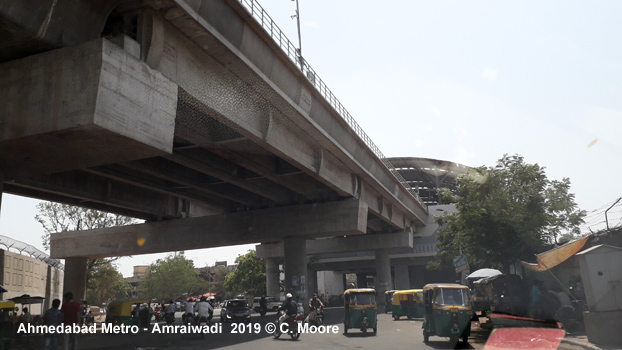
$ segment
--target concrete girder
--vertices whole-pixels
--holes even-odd
[[[7,187],[6,192],[24,195],[34,191],[44,195],[38,198],[50,198],[56,196],[75,199],[82,206],[86,206],[85,202],[98,203],[103,206],[107,206],[111,212],[120,212],[120,210],[132,211],[139,214],[132,216],[140,218],[176,218],[180,216],[177,197],[166,195],[152,191],[146,192],[122,182],[79,171],[67,172],[38,177],[34,179],[23,179],[11,181]],[[64,200],[59,201],[74,204]]]
[[[196,202],[212,208],[215,213],[223,212],[221,208],[227,207],[229,202],[216,198],[203,196],[203,194],[214,194],[213,192],[203,187],[191,186],[181,178],[172,178],[163,176],[171,181],[175,180],[178,184],[190,187],[192,191],[171,188],[170,184],[163,184],[162,181],[155,181],[158,179],[149,178],[145,175],[146,171],[143,173],[134,171],[115,165],[91,168],[84,169],[83,171],[118,181],[164,194]],[[153,176],[163,174],[149,174]],[[226,197],[225,199],[235,200]]]
[[[341,162],[367,181],[395,205],[408,213],[409,220],[423,222],[427,214],[426,208],[412,197],[396,180],[391,173],[368,148],[329,103],[316,90],[312,83],[300,72],[296,66],[255,21],[249,17],[243,6],[236,2],[227,2],[230,7],[216,1],[211,8],[184,0],[175,0],[182,10],[176,8],[164,14],[165,18],[200,47],[209,47],[209,53],[224,66],[235,74],[241,77],[254,88],[255,92],[271,103],[281,114],[290,118],[302,118],[303,122],[295,122],[313,140],[318,140],[326,152],[338,155]],[[271,88],[263,88],[266,84]]]
[[[238,188],[220,188],[215,184],[211,184],[205,181],[205,174],[199,173],[177,165],[176,163],[159,159],[148,159],[146,160],[124,163],[123,162],[122,166],[142,173],[146,173],[159,178],[188,187],[199,193],[203,193],[234,202],[243,204],[245,206],[252,206],[261,201],[261,197],[249,191]],[[222,208],[227,206],[219,206]]]
[[[120,256],[205,248],[254,243],[252,242],[281,240],[287,237],[312,237],[357,234],[363,234],[366,228],[367,206],[358,200],[349,199],[341,201],[307,205],[293,206],[209,216],[166,221],[102,229],[57,233],[51,235],[51,258]]]
[[[198,149],[186,149],[176,151],[171,155],[164,157],[168,160],[183,166],[211,176],[267,198],[279,204],[286,204],[292,202],[292,194],[282,187],[276,184],[265,184],[259,185],[236,175],[240,169],[238,165],[223,162],[222,159],[208,152]]]
[[[386,249],[409,248],[413,248],[413,236],[411,232],[403,231],[405,232],[386,234],[372,234],[344,237],[306,240],[306,250],[308,255],[365,251],[377,249]],[[284,247],[282,242],[277,243],[263,244],[256,246],[257,256],[260,258],[276,258],[284,256]]]

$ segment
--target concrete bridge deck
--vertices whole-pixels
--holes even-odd
[[[125,1],[35,0],[0,3],[0,92],[5,100],[0,105],[0,178],[3,192],[82,206],[145,219],[145,224],[96,232],[84,231],[52,235],[51,254],[53,258],[75,258],[76,264],[68,260],[68,269],[74,271],[85,257],[136,254],[253,242],[281,241],[299,247],[307,238],[417,231],[427,223],[427,208],[404,183],[308,64],[291,52],[287,39],[277,35],[271,23],[269,33],[255,17],[259,8],[256,1],[219,0],[211,1],[181,0]],[[194,244],[170,247],[170,238],[180,235]]]

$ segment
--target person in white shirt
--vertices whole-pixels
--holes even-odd
[[[199,303],[198,303],[196,307],[198,315],[199,321],[203,316],[208,322],[211,318],[212,313],[213,315],[213,308],[209,302],[207,302],[206,297],[202,296]]]

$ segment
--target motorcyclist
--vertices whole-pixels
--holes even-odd
[[[280,310],[284,310],[286,312],[279,319],[279,324],[282,324],[287,318],[291,316],[295,316],[297,313],[297,305],[295,301],[293,300],[291,292],[286,294],[286,299],[282,306],[278,309]]]
[[[197,315],[199,322],[202,317],[205,317],[205,320],[208,321],[210,320],[210,316],[213,312],[213,308],[211,304],[207,302],[207,298],[204,296],[202,296],[199,303],[198,303],[196,307],[197,311]]]
[[[316,293],[314,293],[308,304],[310,312],[306,320],[304,321],[315,321],[315,319],[320,307],[324,307],[324,305],[320,299],[318,298]]]
[[[165,314],[165,320],[169,317],[171,317],[173,321],[175,318],[176,307],[174,301],[172,300],[170,300],[169,305],[166,306],[164,310]]]
[[[259,303],[260,307],[260,311],[263,317],[267,311],[267,303],[265,295],[264,294],[261,298]]]
[[[185,322],[188,323],[192,322],[194,318],[194,306],[191,299],[189,297],[187,301],[185,304]]]

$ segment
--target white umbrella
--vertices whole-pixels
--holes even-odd
[[[495,269],[483,268],[485,269],[480,269],[472,273],[465,278],[470,279],[478,279],[485,278],[497,275],[501,275],[503,273],[500,271]]]

